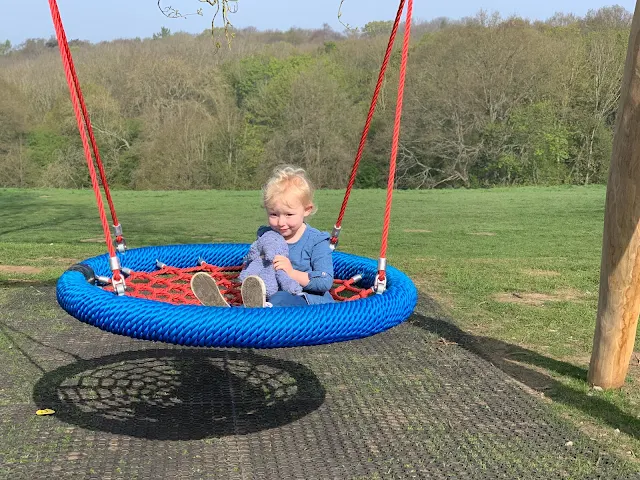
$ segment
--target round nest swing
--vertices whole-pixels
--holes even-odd
[[[387,273],[387,288],[383,295],[372,295],[352,301],[344,300],[329,304],[277,308],[207,307],[196,304],[176,304],[139,297],[119,296],[88,283],[82,271],[67,271],[60,278],[57,288],[58,301],[65,310],[78,319],[107,331],[136,338],[192,346],[274,348],[329,343],[365,337],[393,327],[410,316],[417,301],[416,287],[404,273],[389,266]],[[200,258],[208,265],[215,265],[218,272],[211,272],[216,280],[225,273],[225,267],[239,266],[250,245],[243,244],[204,244],[141,248],[128,250],[125,256],[127,266],[136,272],[153,272],[156,268],[156,257],[175,267],[192,271],[207,270],[193,260]],[[373,286],[377,272],[377,261],[334,251],[335,278],[348,279],[356,275],[363,275],[359,285],[365,288]],[[108,255],[103,255],[83,261],[97,276],[110,274]],[[223,292],[228,295],[235,282],[222,279]],[[188,290],[187,278],[183,278],[184,288]]]
[[[391,205],[411,20],[412,0],[408,0],[396,114],[381,251],[379,261],[335,251],[333,255],[335,283],[331,293],[336,303],[300,307],[240,308],[238,275],[242,261],[249,248],[249,244],[211,244],[163,246],[126,249],[80,86],[62,24],[56,0],[49,0],[60,51],[109,253],[82,261],[64,273],[57,283],[57,298],[61,307],[77,319],[107,331],[136,338],[190,346],[272,348],[322,344],[366,337],[387,330],[410,317],[417,302],[417,291],[412,281],[400,271],[385,264]],[[349,196],[354,184],[363,149],[406,0],[401,0],[389,41],[341,210],[330,241],[335,249]],[[212,275],[231,304],[231,308],[201,306],[190,290],[189,281],[195,271],[206,271]],[[94,157],[109,206],[115,231],[115,242],[112,242],[94,162]]]

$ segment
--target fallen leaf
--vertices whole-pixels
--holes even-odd
[[[52,409],[42,409],[36,411],[36,415],[40,416],[51,415],[52,415],[56,412]]]

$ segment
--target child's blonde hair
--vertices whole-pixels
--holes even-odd
[[[284,195],[292,194],[296,196],[302,205],[306,207],[312,204],[313,208],[312,213],[315,213],[316,208],[313,201],[314,193],[314,188],[307,175],[304,169],[286,165],[275,168],[271,178],[267,182],[262,189],[263,195],[263,207],[269,208],[280,198]]]

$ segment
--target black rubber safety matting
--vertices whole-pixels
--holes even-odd
[[[601,448],[571,425],[560,419],[542,399],[477,352],[477,342],[434,314],[424,300],[415,315],[406,323],[374,337],[340,344],[278,350],[212,350],[174,347],[112,335],[76,321],[56,307],[53,287],[0,288],[0,478],[15,479],[87,478],[104,479],[298,479],[467,478],[472,479],[633,478],[634,467]],[[36,409],[55,409],[51,416],[35,416]]]

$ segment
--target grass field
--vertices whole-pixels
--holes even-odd
[[[402,191],[395,194],[387,260],[410,275],[425,298],[434,298],[445,316],[476,339],[477,351],[533,389],[605,447],[630,458],[640,453],[640,386],[640,357],[634,358],[626,386],[619,390],[604,392],[588,389],[586,376],[596,316],[605,190],[603,186],[583,187],[533,188],[479,190]],[[67,267],[78,260],[106,252],[92,191],[0,189],[0,290],[52,284]],[[188,192],[122,192],[113,192],[119,217],[129,248],[157,244],[253,241],[256,228],[264,221],[259,192],[192,191]],[[352,196],[340,239],[342,251],[378,258],[385,194],[381,191],[356,191]],[[324,191],[317,193],[318,212],[309,223],[320,229],[331,230],[342,200],[342,191]]]

